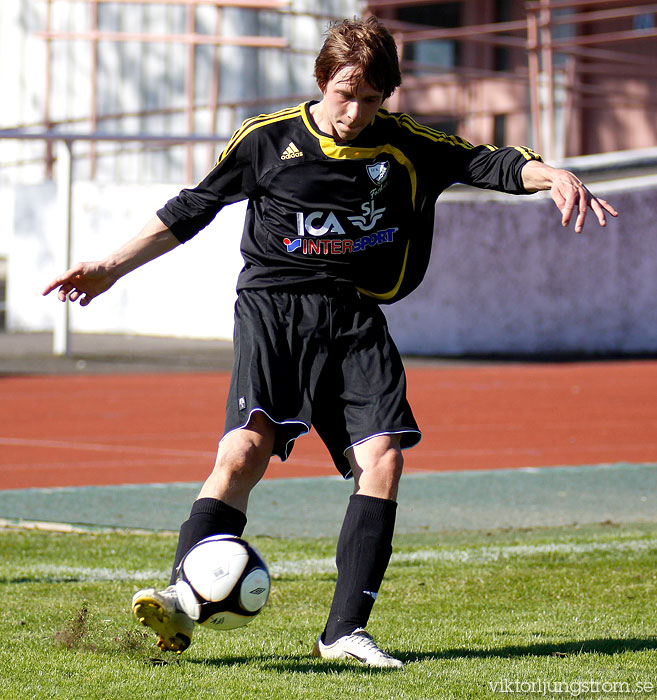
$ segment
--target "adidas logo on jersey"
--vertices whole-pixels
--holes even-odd
[[[300,157],[304,155],[292,141],[289,144],[281,156],[281,160],[291,159]]]

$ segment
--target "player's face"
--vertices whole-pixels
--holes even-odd
[[[327,84],[324,91],[322,101],[315,106],[313,116],[321,130],[333,136],[336,141],[346,141],[354,139],[373,119],[383,100],[383,93],[364,81],[357,83],[352,82],[353,67],[345,67],[334,76]]]

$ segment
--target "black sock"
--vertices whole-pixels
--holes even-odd
[[[334,597],[326,626],[322,637],[324,644],[331,644],[342,636],[352,633],[355,629],[366,626],[392,553],[392,543],[397,505],[395,501],[360,495],[352,495],[349,504],[338,541],[336,562],[339,571]]]
[[[194,502],[188,520],[181,525],[170,583],[175,583],[177,575],[177,570],[183,557],[192,547],[203,539],[215,534],[229,534],[241,537],[247,522],[246,515],[239,510],[217,499],[209,498],[201,498]]]

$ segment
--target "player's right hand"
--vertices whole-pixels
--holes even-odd
[[[85,262],[76,265],[63,274],[55,278],[42,292],[44,296],[58,288],[57,298],[64,303],[67,299],[73,302],[79,300],[80,306],[87,306],[93,299],[109,289],[117,279],[110,274],[101,262]]]

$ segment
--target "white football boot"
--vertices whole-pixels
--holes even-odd
[[[179,605],[175,586],[171,585],[165,589],[158,591],[153,588],[140,590],[132,598],[132,609],[141,624],[154,630],[158,636],[157,646],[164,651],[173,651],[180,653],[190,645],[195,622],[182,611]]]
[[[328,645],[323,643],[320,636],[315,643],[312,654],[313,656],[325,659],[354,659],[368,666],[383,668],[403,668],[403,662],[391,656],[379,648],[370,635],[363,628],[358,628],[352,633],[342,637],[333,643]]]

